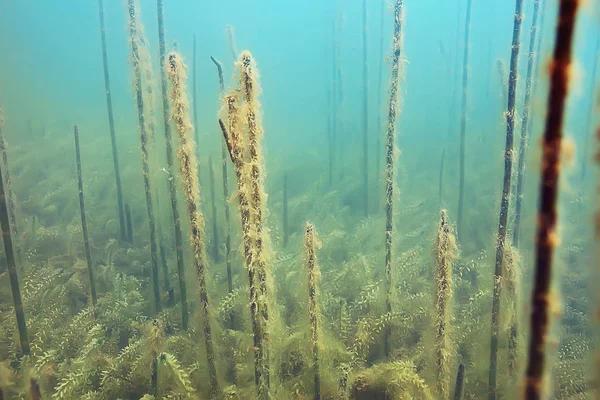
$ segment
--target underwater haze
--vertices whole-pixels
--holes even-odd
[[[0,399],[339,399],[343,400],[452,399],[590,399],[598,397],[597,327],[599,254],[595,221],[598,210],[598,63],[600,59],[600,2],[577,2],[571,64],[562,68],[553,54],[567,43],[556,39],[559,18],[569,0],[364,0],[220,2],[185,0],[0,0],[0,229]],[[548,186],[558,189],[556,229],[550,228],[546,251],[539,246]],[[542,179],[552,156],[546,137],[553,127],[562,133],[558,185]],[[564,108],[550,101],[560,72],[569,75]],[[539,336],[537,311],[549,317],[550,323]],[[551,278],[549,290],[539,292],[539,276]],[[541,271],[546,252],[553,254],[547,270]],[[531,397],[528,386],[540,387],[541,397]],[[564,115],[562,126],[553,125],[555,115]]]

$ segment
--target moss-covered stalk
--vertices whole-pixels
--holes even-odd
[[[261,156],[260,143],[263,133],[260,112],[260,104],[257,99],[260,89],[257,79],[257,73],[252,54],[248,51],[243,51],[239,57],[238,65],[240,74],[240,89],[245,102],[243,113],[248,130],[247,140],[248,146],[249,162],[247,166],[249,170],[251,217],[253,233],[253,255],[252,262],[256,271],[260,289],[259,302],[259,310],[263,325],[262,336],[264,357],[263,362],[264,390],[268,398],[268,391],[270,386],[269,351],[269,321],[267,283],[267,269],[264,251],[263,210],[263,202],[264,194],[261,169],[262,160]]]
[[[228,170],[227,163],[228,156],[227,147],[225,141],[225,137],[223,137],[221,149],[222,174],[223,186],[224,211],[225,219],[225,254],[226,268],[228,287],[228,292],[230,295],[233,291],[233,284],[231,260],[231,222],[229,202]],[[223,69],[221,63],[213,57],[211,57],[212,62],[214,63],[217,69],[221,99],[222,100],[225,95],[225,90],[223,74]],[[235,329],[235,316],[232,310],[230,315],[229,328],[231,329]]]
[[[170,95],[172,106],[171,116],[179,136],[179,143],[178,156],[180,163],[180,175],[181,185],[184,195],[191,228],[190,242],[194,255],[194,260],[199,287],[201,315],[204,327],[205,344],[210,384],[211,398],[217,397],[218,387],[210,317],[210,307],[208,295],[206,276],[207,263],[206,259],[204,230],[205,226],[204,217],[198,207],[200,200],[200,188],[198,183],[196,167],[197,163],[195,152],[194,127],[190,121],[188,100],[185,91],[187,75],[185,71],[186,67],[178,53],[173,52],[168,55],[168,74],[171,84],[171,90]]]
[[[87,221],[85,211],[85,206],[83,189],[83,185],[80,150],[78,126],[74,125],[74,136],[76,159],[76,166],[78,182],[78,191],[81,217],[82,231],[84,240],[85,252],[87,264],[92,303],[94,310],[94,315],[97,302],[97,297],[91,253],[87,227]]]
[[[30,347],[25,317],[17,273],[15,256],[13,247],[7,200],[4,184],[5,171],[1,170],[5,167],[0,164],[0,227],[2,231],[3,240],[8,272],[12,295],[21,347],[23,354],[30,355]]]
[[[159,46],[161,81],[161,87],[164,125],[167,165],[167,169],[169,176],[167,181],[170,199],[174,230],[177,262],[177,269],[181,301],[182,326],[184,330],[188,330],[188,325],[189,315],[188,310],[183,251],[183,241],[176,189],[176,182],[174,172],[174,161],[171,128],[169,114],[170,111],[168,95],[166,64],[166,54],[164,28],[163,0],[157,0],[158,18]]]
[[[450,395],[448,386],[449,378],[449,360],[451,352],[450,345],[448,338],[448,324],[450,320],[450,303],[452,296],[452,265],[457,256],[457,247],[456,242],[451,225],[449,224],[447,211],[442,209],[438,228],[435,249],[435,319],[434,323],[435,327],[435,365],[437,392],[439,399],[449,399]]]
[[[138,114],[138,120],[142,157],[142,166],[147,209],[149,222],[152,278],[152,283],[154,298],[154,306],[156,314],[161,311],[159,280],[158,275],[158,263],[155,222],[149,166],[148,135],[146,128],[141,70],[138,37],[137,10],[133,0],[128,0],[129,32],[129,38],[131,49],[131,59],[134,75],[133,79],[137,110]]]
[[[515,108],[516,100],[518,61],[520,46],[520,35],[522,19],[522,0],[516,0],[515,9],[508,89],[508,101],[506,114],[506,142],[504,156],[504,170],[503,187],[500,208],[498,231],[496,241],[496,252],[495,267],[493,277],[492,317],[491,326],[490,355],[490,361],[488,387],[488,396],[489,400],[495,400],[497,395],[496,379],[497,373],[497,360],[500,317],[500,297],[502,278],[502,271],[504,260],[507,231],[508,217],[511,183],[513,160],[514,129],[516,114]]]
[[[308,281],[308,298],[309,302],[308,306],[309,322],[309,338],[312,351],[312,356],[314,380],[314,400],[320,400],[321,396],[320,385],[319,358],[319,321],[318,296],[317,283],[320,277],[320,273],[315,250],[318,246],[315,229],[311,223],[307,222],[305,231],[304,242],[304,252],[307,269]]]
[[[386,217],[385,240],[385,307],[387,314],[392,311],[391,303],[392,291],[392,268],[393,214],[394,181],[395,159],[395,149],[396,123],[399,112],[398,106],[399,96],[399,76],[401,49],[401,32],[403,0],[396,0],[394,6],[394,30],[392,56],[392,75],[390,80],[388,118],[387,125],[385,154],[386,158],[385,179],[386,204],[385,205]],[[389,358],[391,354],[391,326],[388,324],[385,329],[385,355]]]
[[[227,128],[222,120],[219,121],[222,132],[227,144],[228,150],[235,170],[238,187],[237,195],[243,239],[244,260],[248,275],[249,283],[249,297],[250,313],[253,333],[255,376],[255,382],[260,395],[265,385],[263,379],[263,360],[264,356],[262,334],[263,327],[259,313],[259,285],[255,268],[252,262],[253,255],[251,223],[251,210],[249,196],[249,187],[247,171],[244,160],[245,151],[241,125],[240,114],[237,96],[228,94],[224,99],[224,105],[227,115]]]
[[[9,220],[13,234],[16,239],[16,253],[17,262],[22,262],[22,251],[19,239],[19,231],[17,223],[15,209],[16,205],[15,196],[12,187],[12,181],[8,164],[7,145],[3,133],[4,119],[3,110],[0,106],[0,150],[2,154],[2,161],[4,169],[4,180],[8,198],[7,199],[9,216]]]
[[[563,133],[563,124],[566,98],[569,88],[569,72],[571,67],[573,40],[578,8],[581,2],[576,0],[560,0],[558,9],[556,37],[550,71],[550,84],[544,133],[542,139],[542,168],[540,180],[538,217],[537,222],[534,285],[531,296],[530,339],[525,384],[525,399],[536,400],[543,397],[542,379],[544,374],[546,344],[550,319],[550,288],[552,277],[552,268],[554,248],[558,241],[556,229],[558,216],[557,205],[560,171],[560,157]]]
[[[464,206],[465,166],[466,129],[467,115],[467,97],[468,81],[470,28],[471,10],[472,0],[467,0],[465,26],[464,48],[463,63],[462,90],[462,111],[461,116],[460,139],[459,164],[459,195],[457,221],[457,234],[460,241],[463,237],[463,210]]]

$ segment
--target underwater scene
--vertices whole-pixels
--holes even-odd
[[[598,196],[598,63],[600,59],[600,2],[572,0],[450,0],[206,1],[184,0],[0,0],[0,333],[0,400],[19,399],[282,399],[397,400],[420,399],[600,399],[599,331],[600,214]]]

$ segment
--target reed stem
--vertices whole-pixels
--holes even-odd
[[[88,272],[92,302],[94,309],[94,315],[96,316],[97,297],[92,260],[91,255],[85,210],[82,173],[79,139],[78,125],[74,125],[74,135],[76,158],[76,164],[78,183],[79,202],[80,207],[82,230],[84,240],[86,260],[87,262]]]
[[[127,227],[127,239],[130,244],[133,244],[133,230],[132,219],[130,209],[128,204],[126,202],[125,206],[125,210]]]
[[[122,241],[127,241],[126,224],[124,212],[122,188],[115,131],[113,111],[109,72],[108,67],[108,61],[105,31],[104,11],[103,0],[98,0],[102,51],[105,87],[108,115],[114,171],[116,184],[118,209],[120,228],[120,237]],[[30,128],[31,131],[31,123]]]
[[[458,370],[456,380],[454,396],[454,400],[462,400],[464,395],[464,365],[460,364],[458,368]]]
[[[578,9],[580,2],[576,0],[561,0],[558,9],[556,36],[550,72],[550,83],[544,134],[542,140],[542,168],[540,180],[538,220],[536,234],[536,248],[534,285],[531,297],[531,309],[529,350],[524,393],[527,400],[537,400],[543,397],[543,388],[542,381],[545,365],[545,354],[550,318],[549,302],[552,273],[553,251],[558,242],[556,228],[558,216],[557,203],[560,172],[560,157],[562,141],[565,104],[569,88],[569,73],[571,66],[573,41]]]
[[[176,184],[173,165],[174,163],[171,128],[169,114],[169,105],[166,66],[166,55],[164,25],[163,0],[157,0],[160,68],[161,74],[161,86],[165,139],[168,177],[167,181],[170,199],[174,230],[177,262],[177,269],[181,301],[182,326],[183,330],[188,330],[189,318],[183,251],[183,241],[176,189]]]
[[[309,303],[308,307],[309,315],[309,333],[310,343],[312,351],[314,380],[314,400],[320,400],[321,396],[320,383],[319,360],[319,337],[318,326],[319,318],[317,282],[320,277],[320,273],[315,252],[316,243],[314,226],[307,221],[305,232],[304,243],[304,249],[307,269],[308,281],[308,293]]]
[[[502,270],[504,263],[505,250],[512,172],[513,156],[514,129],[516,113],[515,108],[517,84],[518,61],[520,46],[520,34],[522,19],[522,0],[516,0],[509,76],[508,89],[508,100],[506,116],[506,141],[504,157],[504,174],[496,248],[495,268],[493,278],[492,318],[491,327],[490,360],[488,390],[488,400],[495,400],[497,396],[496,378],[497,372],[498,341],[500,318],[500,297],[502,278]]]
[[[209,181],[211,193],[211,204],[212,218],[213,244],[212,248],[213,252],[213,260],[218,261],[219,255],[219,248],[217,215],[216,204],[215,181],[213,165],[212,160],[212,156],[209,156],[208,162],[209,170]]]
[[[399,77],[400,59],[402,47],[401,38],[402,16],[403,0],[396,0],[394,4],[394,30],[392,54],[392,72],[389,93],[389,101],[388,116],[386,138],[386,166],[385,170],[386,192],[386,217],[385,240],[386,244],[385,261],[385,305],[386,313],[392,313],[391,299],[392,297],[392,277],[393,273],[392,258],[393,226],[393,207],[394,185],[396,124],[399,113],[398,105],[399,95],[398,91],[399,83]],[[385,356],[390,359],[391,353],[391,325],[386,323],[385,332]]]
[[[160,301],[160,293],[158,271],[158,264],[155,221],[152,196],[148,158],[148,135],[146,129],[142,83],[138,37],[138,25],[134,0],[128,0],[129,31],[131,50],[131,58],[134,74],[134,83],[137,109],[138,113],[138,122],[140,133],[140,138],[142,157],[142,164],[145,193],[149,224],[150,236],[152,279],[155,312],[159,313],[162,309]]]
[[[2,108],[0,106],[0,150],[2,153],[2,160],[5,171],[4,179],[8,198],[7,200],[8,204],[9,220],[14,236],[16,239],[16,258],[18,263],[22,263],[22,250],[19,238],[19,230],[18,228],[15,210],[16,205],[15,196],[12,187],[12,181],[8,164],[7,146],[3,135],[4,117]]]

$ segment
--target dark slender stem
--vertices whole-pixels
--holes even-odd
[[[4,118],[2,109],[0,107],[0,150],[2,153],[2,160],[5,173],[4,178],[8,199],[7,198],[8,204],[9,219],[14,236],[16,239],[16,244],[15,244],[17,256],[17,262],[22,263],[22,251],[19,238],[19,230],[18,228],[15,210],[16,205],[15,196],[12,187],[12,181],[8,164],[8,159],[7,148],[3,133]]]
[[[399,72],[401,49],[401,42],[402,12],[403,0],[396,0],[394,7],[394,32],[392,54],[392,72],[389,93],[389,101],[388,116],[386,138],[386,165],[385,172],[386,194],[386,203],[385,207],[386,213],[385,244],[386,242],[385,259],[385,307],[387,314],[392,311],[391,303],[392,291],[392,252],[393,230],[393,204],[394,182],[394,155],[396,131],[396,124],[398,116],[398,109],[397,105],[398,101]],[[385,333],[385,356],[389,359],[391,355],[391,328],[390,324],[386,324]]]
[[[462,400],[464,392],[464,365],[460,363],[458,370],[456,380],[455,391],[454,396],[454,400]]]
[[[167,78],[165,66],[166,53],[164,27],[163,0],[157,0],[158,29],[161,82],[162,101],[166,151],[168,178],[167,182],[169,191],[173,221],[176,251],[178,277],[181,301],[182,328],[187,331],[189,317],[187,299],[186,283],[183,252],[183,244],[180,215],[179,215],[175,176],[173,167],[174,161],[170,120],[169,113],[170,109],[168,95]]]
[[[217,261],[219,257],[219,251],[218,228],[216,204],[215,182],[213,165],[212,160],[212,156],[209,156],[208,162],[209,170],[209,179],[211,194],[211,206],[212,216],[213,244],[212,248],[213,252],[213,260]]]
[[[499,326],[500,322],[500,296],[507,230],[512,171],[514,133],[517,80],[518,60],[520,45],[520,34],[522,19],[522,0],[516,0],[513,34],[511,51],[510,70],[508,86],[508,100],[506,116],[506,141],[504,157],[504,170],[503,189],[501,201],[496,248],[495,268],[493,278],[493,288],[490,357],[488,392],[488,400],[495,400],[497,395],[496,381]]]
[[[4,174],[2,170],[3,166],[0,165],[0,225],[2,233],[6,260],[12,295],[21,347],[23,354],[30,355],[30,348],[25,317],[17,274],[15,256],[13,250],[12,238],[11,234],[8,210],[3,179]]]
[[[148,135],[146,129],[142,84],[141,69],[139,59],[138,40],[136,8],[134,4],[134,0],[128,0],[129,29],[131,49],[131,57],[134,73],[134,80],[136,103],[138,115],[138,122],[140,133],[140,138],[142,157],[142,162],[144,185],[149,224],[150,236],[152,279],[155,313],[161,312],[160,293],[158,271],[157,243],[154,212],[148,159]]]
[[[362,122],[363,140],[363,197],[364,215],[368,217],[369,211],[369,184],[368,167],[369,163],[368,142],[369,133],[368,130],[368,66],[367,25],[367,0],[362,0],[363,48],[363,100],[362,109],[363,118]]]
[[[459,171],[459,195],[457,221],[457,235],[460,242],[463,237],[463,219],[465,175],[465,156],[466,134],[467,112],[467,99],[468,79],[469,57],[470,20],[471,18],[471,6],[472,0],[468,0],[467,3],[465,26],[463,66],[462,89],[462,109],[460,135]]]
[[[130,208],[128,204],[125,204],[125,210],[127,226],[127,239],[130,244],[133,244],[133,227],[131,215]]]
[[[108,69],[108,60],[106,44],[103,0],[98,0],[101,37],[105,87],[109,124],[113,161],[117,192],[118,209],[120,225],[120,236],[122,241],[127,240],[126,230],[126,225],[124,213],[122,188],[115,131],[113,111],[109,72]]]
[[[569,74],[572,56],[573,39],[580,0],[561,0],[559,4],[555,44],[550,73],[550,84],[544,134],[542,140],[542,155],[538,213],[536,237],[536,265],[531,302],[530,336],[525,385],[525,399],[536,400],[542,398],[546,344],[550,319],[549,303],[551,299],[550,292],[554,248],[557,244],[556,226],[558,217],[557,202],[560,173],[560,157],[562,141],[565,104],[569,87]]]
[[[288,177],[287,172],[284,173],[283,190],[283,247],[287,247],[288,242],[289,238],[289,234],[288,211]]]
[[[525,97],[522,117],[521,122],[521,134],[518,155],[517,180],[515,200],[515,215],[512,236],[512,246],[518,249],[519,245],[520,221],[521,217],[522,201],[524,181],[525,155],[527,148],[529,131],[530,127],[529,122],[529,118],[532,88],[534,60],[540,55],[535,54],[534,50],[536,42],[537,28],[537,20],[540,0],[534,0],[534,7],[533,18],[530,36]]]
[[[315,233],[313,225],[307,222],[306,226],[304,244],[308,278],[309,320],[309,334],[312,351],[313,370],[314,378],[314,400],[320,400],[321,396],[320,384],[319,345],[319,332],[318,323],[319,319],[317,282],[319,274],[315,249]]]
[[[80,207],[82,230],[84,241],[86,258],[91,292],[92,304],[94,308],[94,315],[96,315],[97,297],[91,253],[88,234],[84,200],[83,185],[80,150],[79,139],[78,125],[74,125],[74,135],[76,158],[76,164],[78,183],[79,202]]]

